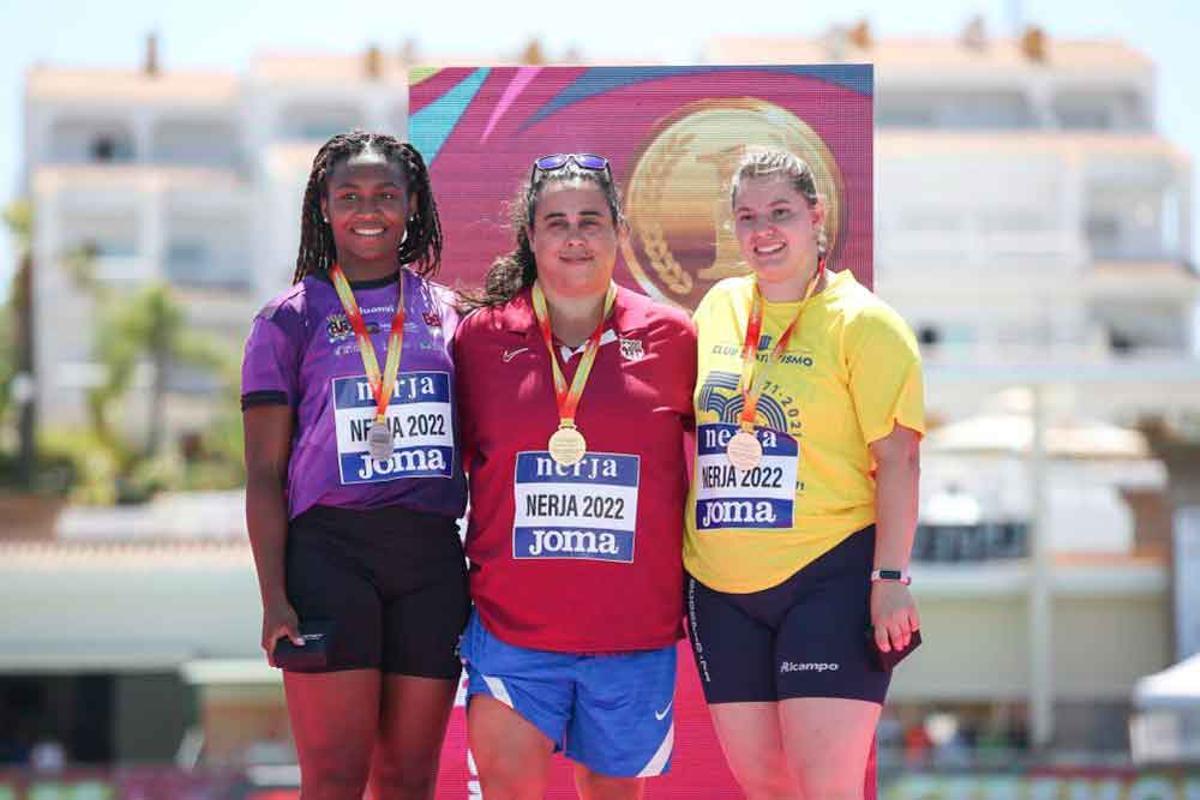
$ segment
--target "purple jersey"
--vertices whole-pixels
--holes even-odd
[[[367,431],[374,419],[376,404],[367,380],[355,336],[331,282],[324,275],[308,277],[266,305],[255,319],[245,349],[242,379],[242,409],[263,404],[289,405],[295,414],[287,486],[289,519],[316,505],[363,509],[395,504],[421,511],[459,517],[464,512],[466,492],[460,454],[456,445],[457,425],[453,402],[454,374],[448,346],[458,320],[448,292],[403,269],[406,316],[400,372],[386,412],[396,448],[389,459],[374,459],[368,454]],[[379,360],[383,364],[398,293],[396,278],[351,284]]]

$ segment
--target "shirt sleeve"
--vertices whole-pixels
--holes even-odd
[[[260,405],[285,405],[295,408],[299,403],[298,380],[300,343],[295,335],[289,335],[288,330],[275,319],[260,314],[254,321],[246,343],[242,369],[241,405],[243,410]]]
[[[455,399],[458,415],[459,444],[464,472],[470,472],[474,454],[475,430],[474,426],[475,416],[470,410],[471,397],[469,376],[467,370],[469,358],[466,354],[468,330],[476,321],[471,315],[457,320],[450,343],[450,354],[454,364],[455,382]]]
[[[861,429],[866,443],[870,444],[890,434],[897,423],[925,435],[924,391],[921,358],[915,337],[903,319],[890,308],[882,306],[866,310],[853,321],[847,332],[846,343],[850,390]]]
[[[697,327],[692,318],[684,318],[682,328],[681,337],[685,343],[684,356],[685,360],[684,373],[691,378],[685,382],[687,389],[683,404],[685,411],[683,422],[685,432],[690,434],[695,432],[695,410],[693,400],[699,367],[698,360],[698,346]]]

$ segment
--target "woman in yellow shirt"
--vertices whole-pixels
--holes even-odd
[[[871,744],[890,676],[876,664],[872,648],[884,653],[906,650],[920,623],[906,573],[916,524],[920,439],[925,429],[920,356],[912,332],[896,313],[845,272],[826,262],[825,209],[808,166],[790,152],[765,151],[749,153],[735,172],[731,192],[736,237],[752,274],[716,283],[697,308],[699,372],[696,391],[697,463],[689,503],[684,553],[687,607],[694,652],[714,723],[733,772],[749,798],[861,798]]]

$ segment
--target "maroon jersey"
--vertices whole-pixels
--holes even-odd
[[[460,323],[454,345],[464,458],[469,474],[471,509],[467,540],[472,596],[488,630],[505,642],[524,647],[565,652],[615,652],[665,647],[681,636],[682,596],[681,543],[687,488],[683,435],[692,428],[692,397],[696,368],[696,333],[686,313],[620,288],[576,415],[576,425],[587,441],[587,453],[578,464],[562,468],[549,455],[546,444],[559,423],[549,354],[536,322],[528,289],[503,306],[475,312]],[[578,366],[582,347],[576,353],[556,344],[556,355],[569,383]]]

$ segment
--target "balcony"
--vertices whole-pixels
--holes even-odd
[[[922,523],[918,525],[912,556],[914,561],[935,564],[994,561],[1025,558],[1029,556],[1029,523],[1024,521],[1006,521],[963,525],[946,525]]]
[[[1016,278],[1025,283],[1033,270],[1044,277],[1047,270],[1070,272],[1082,261],[1083,253],[1079,237],[1071,231],[1057,230],[1024,231],[932,230],[913,230],[891,229],[880,231],[878,257],[884,271],[893,266],[902,269],[919,266],[923,270],[936,267],[940,273],[948,267],[964,274],[964,280],[978,285],[980,271],[987,268],[989,277],[1001,279],[1013,269],[1024,272]]]

